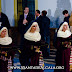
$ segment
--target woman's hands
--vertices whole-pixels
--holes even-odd
[[[1,54],[6,54],[8,52],[2,51]]]
[[[39,46],[34,46],[34,48],[36,48],[35,52],[40,52],[40,48],[37,47]]]

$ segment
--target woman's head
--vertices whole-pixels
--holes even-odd
[[[6,36],[6,31],[8,30],[4,29],[1,33],[1,36],[2,38]]]
[[[34,32],[33,33],[36,31],[37,27],[37,25],[33,25],[31,28],[30,32]]]
[[[30,32],[34,33],[34,32],[38,31],[39,33],[39,27],[37,22],[33,22],[33,23],[30,29]]]
[[[9,35],[7,34],[8,32],[6,27],[3,27],[0,32],[0,37],[3,38]]]
[[[63,31],[66,32],[64,31],[69,30],[70,32],[69,26],[67,22],[64,22],[60,27],[58,30],[59,31]]]
[[[64,31],[68,30],[68,24],[64,24],[63,27],[62,31],[66,32]]]

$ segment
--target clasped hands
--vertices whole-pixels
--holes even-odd
[[[23,21],[23,24],[29,23],[28,22],[25,18]]]
[[[39,48],[36,46],[33,47],[36,48],[35,52],[40,52],[40,48]]]

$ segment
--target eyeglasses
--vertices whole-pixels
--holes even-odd
[[[31,26],[34,27],[38,27],[36,26]]]

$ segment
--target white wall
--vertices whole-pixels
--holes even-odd
[[[56,9],[57,5],[57,0],[38,0],[38,8],[40,11],[45,10],[49,11],[47,10],[50,9],[52,10],[52,14],[50,15],[54,16],[54,13]]]
[[[1,0],[1,2],[2,12],[6,14],[7,15],[11,26],[14,26],[15,25],[14,20],[14,0]]]
[[[52,12],[51,15],[54,16],[55,11],[57,7],[57,0],[38,0],[38,8],[40,11],[44,10],[48,11],[48,9],[51,9]],[[71,11],[72,9],[72,0],[70,0],[71,6]]]
[[[50,18],[51,22],[50,27],[53,28],[51,27],[56,28],[58,28],[61,22],[63,22],[64,17],[62,13],[64,11],[62,10],[66,10],[65,9],[69,11],[69,15],[71,13],[72,9],[72,0],[38,0],[38,8],[40,11],[45,10],[49,13],[46,15]]]

